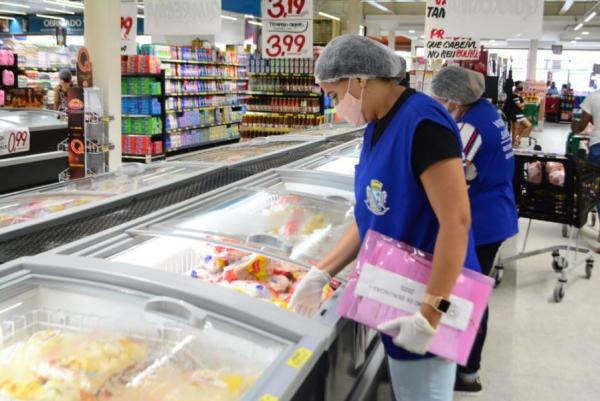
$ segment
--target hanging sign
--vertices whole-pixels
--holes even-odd
[[[121,55],[135,55],[137,52],[136,35],[137,37],[137,0],[121,0],[121,15],[120,19],[121,35]]]
[[[262,58],[313,58],[313,0],[261,0],[261,8],[263,21],[262,34]]]
[[[91,58],[88,49],[85,47],[81,47],[78,51],[77,56],[77,60],[76,71],[78,86],[83,87],[93,87],[93,76]]]
[[[542,37],[542,31],[544,7],[544,1],[538,0],[435,0],[427,2],[427,13],[437,14],[441,12],[440,8],[444,8],[444,23],[438,27],[444,30],[447,37],[471,36],[481,38],[505,38],[538,39]]]
[[[145,0],[144,5],[144,34],[149,35],[201,35],[208,34],[213,35],[221,32],[221,0]]]
[[[0,126],[0,156],[10,154],[25,152],[30,151],[30,134],[27,127],[16,127],[9,125],[4,126]]]
[[[425,55],[427,59],[464,60],[471,60],[478,59],[480,46],[478,40],[464,37],[449,37],[444,29],[448,6],[446,0],[427,0],[426,11],[425,34],[426,34]]]

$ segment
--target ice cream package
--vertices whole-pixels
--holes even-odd
[[[426,286],[431,273],[432,256],[374,231],[369,231],[364,240],[358,258],[355,270],[352,274],[339,304],[338,313],[342,316],[375,329],[383,322],[412,314],[419,310],[421,301],[426,292]],[[450,309],[443,317],[428,351],[440,357],[454,361],[461,365],[466,365],[471,350],[490,296],[494,283],[491,278],[467,269],[463,269],[453,290]],[[390,332],[384,334],[395,335],[398,333]]]

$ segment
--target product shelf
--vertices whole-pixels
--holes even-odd
[[[160,59],[160,63],[181,64],[206,65],[221,65],[228,66],[247,67],[247,64],[233,63],[222,62],[208,61],[196,61],[192,60],[170,59]]]
[[[188,111],[194,111],[211,110],[224,108],[228,107],[235,108],[242,107],[245,105],[241,104],[236,105],[230,104],[225,104],[227,105],[213,106],[206,106],[196,107],[177,109],[170,109],[166,110],[166,113],[178,113]]]
[[[235,120],[237,121],[226,122],[218,124],[201,125],[195,126],[167,129],[166,132],[169,133],[174,133],[187,131],[197,129],[215,127],[220,126],[224,126],[241,123],[241,120]]]
[[[281,92],[259,91],[247,91],[246,94],[253,96],[275,96],[298,97],[320,97],[320,93],[310,92]]]
[[[212,80],[233,81],[246,81],[250,78],[244,77],[229,77],[209,76],[166,76],[165,78],[168,80],[186,80],[190,81],[197,80]]]
[[[165,97],[185,97],[202,96],[215,95],[236,94],[244,94],[247,92],[243,91],[234,91],[230,92],[226,91],[215,91],[213,92],[185,92],[167,93],[166,92]]]
[[[188,145],[180,147],[171,148],[167,149],[167,153],[171,153],[179,151],[193,149],[212,145],[221,144],[239,141],[240,137],[238,136],[231,138],[224,138],[211,141],[202,142],[195,144]]]

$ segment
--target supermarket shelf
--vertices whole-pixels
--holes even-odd
[[[126,98],[145,97],[161,97],[164,95],[160,94],[122,94],[121,97]]]
[[[241,126],[239,131],[243,133],[248,132],[259,132],[280,133],[287,133],[292,131],[294,129],[287,127],[278,128],[274,127],[249,127]]]
[[[54,68],[54,67],[49,68],[41,67],[25,67],[19,66],[18,68],[19,72],[31,71],[46,72],[58,72],[63,69],[69,69],[73,72],[75,72],[76,68],[64,66],[65,67],[58,67]]]
[[[320,95],[319,93],[307,92],[275,92],[253,91],[248,91],[245,93],[249,95],[260,96],[275,96],[298,97],[319,97]]]
[[[225,123],[217,124],[203,125],[180,128],[167,129],[166,132],[169,133],[175,133],[187,131],[197,129],[214,127],[219,126],[224,126],[241,123],[241,120],[235,120],[237,121],[233,121]]]
[[[211,110],[218,109],[222,108],[229,107],[235,108],[244,106],[244,104],[233,105],[231,104],[225,104],[227,105],[213,106],[195,107],[189,108],[185,108],[174,110],[166,110],[166,113],[176,113],[188,111],[192,111]]]
[[[193,92],[169,93],[165,94],[165,97],[181,97],[200,96],[211,95],[240,94],[244,94],[247,92],[243,91],[233,91],[229,92],[225,91],[216,91],[214,92]]]
[[[199,80],[211,80],[234,81],[246,81],[250,78],[244,77],[230,77],[208,76],[188,76],[190,77],[183,76],[166,76],[165,79],[172,80],[186,80],[190,81]]]
[[[158,73],[122,73],[121,76],[124,77],[147,77],[160,78],[162,74]]]
[[[315,112],[295,112],[273,111],[257,111],[249,109],[248,110],[245,115],[255,115],[259,116],[264,115],[279,115],[283,116],[288,115],[300,115],[321,116],[322,114],[323,113]]]
[[[156,133],[152,134],[144,133],[123,133],[122,131],[122,136],[135,136],[154,137],[162,137],[163,135],[163,133]]]
[[[123,154],[121,159],[140,160],[147,160],[148,156],[142,155],[133,155]],[[148,158],[152,161],[163,159],[167,156],[165,154],[161,154],[159,155],[153,155]]]
[[[274,72],[269,73],[265,73],[249,72],[248,75],[250,76],[269,77],[273,76],[294,77],[312,77],[315,75],[312,73],[272,73]]]
[[[247,67],[247,64],[231,63],[222,62],[206,61],[183,60],[175,59],[160,59],[161,64],[162,63],[177,64],[183,64],[206,65],[219,65],[230,66]]]
[[[183,146],[184,147],[171,148],[167,149],[167,153],[171,153],[179,151],[184,150],[199,148],[206,147],[211,145],[228,143],[235,142],[239,141],[240,137],[238,136],[239,137],[232,138],[228,138],[220,139],[212,141],[204,142],[196,144]]]
[[[161,117],[161,115],[159,114],[122,114],[122,117],[138,118],[155,117]]]

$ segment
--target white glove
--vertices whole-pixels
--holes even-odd
[[[331,276],[326,272],[315,267],[312,267],[308,274],[305,276],[296,288],[289,304],[291,309],[304,316],[311,317],[319,310],[322,299],[323,287],[331,281]]]
[[[423,355],[427,352],[430,343],[437,330],[433,328],[426,318],[419,311],[412,315],[402,317],[382,323],[378,326],[378,330],[383,332],[400,331],[393,339],[393,343],[397,346],[401,347],[410,352]]]

